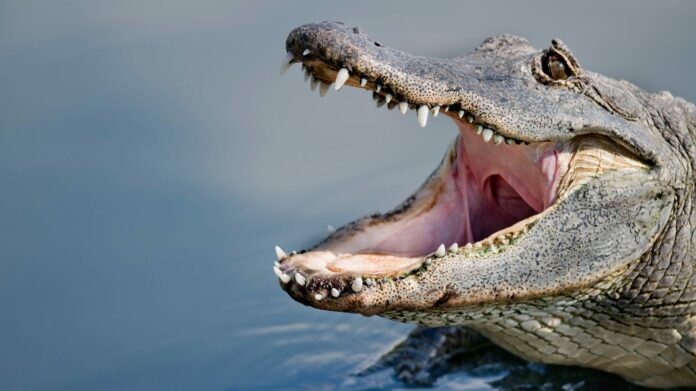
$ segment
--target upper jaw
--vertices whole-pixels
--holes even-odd
[[[377,102],[393,107],[400,103],[399,108],[419,110],[424,113],[419,120],[423,127],[427,120],[428,113],[445,112],[452,117],[463,111],[461,118],[473,117],[475,122],[507,139],[529,142],[552,141],[567,141],[581,134],[600,133],[623,142],[625,147],[655,166],[669,168],[662,175],[669,175],[673,164],[667,157],[673,155],[661,135],[645,126],[644,118],[627,119],[605,109],[583,92],[564,87],[540,85],[533,75],[533,66],[544,52],[532,48],[524,39],[508,35],[501,35],[487,39],[476,50],[462,57],[447,59],[417,56],[387,47],[369,38],[362,30],[336,22],[322,22],[304,25],[293,30],[286,39],[287,59],[282,68],[297,62],[302,63],[310,77],[326,91],[342,69],[348,74],[344,84],[374,91]],[[584,70],[585,89],[589,91],[601,86],[604,91],[621,91],[620,99],[630,96],[633,103],[645,97],[631,95],[635,92],[623,83]]]

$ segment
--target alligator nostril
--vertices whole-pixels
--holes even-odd
[[[374,44],[379,47],[380,47],[382,46],[380,42],[376,41],[375,40]]]
[[[353,32],[356,34],[360,34],[362,33],[362,29],[361,28],[356,26],[357,27],[353,27]]]

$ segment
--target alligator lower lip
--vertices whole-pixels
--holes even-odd
[[[398,107],[403,114],[410,108],[416,109],[418,122],[424,128],[430,114],[435,117],[442,113],[452,118],[459,128],[459,133],[439,167],[416,193],[391,212],[369,216],[342,227],[312,249],[288,256],[280,249],[274,270],[284,284],[293,285],[287,289],[298,289],[298,285],[312,291],[315,300],[361,291],[364,282],[368,285],[402,279],[427,268],[432,261],[452,253],[464,252],[468,257],[483,256],[492,252],[504,251],[523,235],[544,211],[551,207],[568,187],[563,178],[576,154],[577,142],[529,142],[504,135],[492,126],[478,121],[475,113],[455,104],[445,106],[420,104],[403,100],[389,86],[349,72],[346,68],[334,69],[306,50],[299,56],[289,54],[284,63],[284,70],[294,61],[300,61],[312,89],[320,86],[320,95],[325,96],[333,80],[336,91],[346,85],[372,90],[378,108],[387,103],[389,110]]]

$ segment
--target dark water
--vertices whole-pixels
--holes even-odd
[[[696,100],[694,21],[696,4],[684,1],[653,3],[586,3],[536,2],[531,4],[395,2],[391,3],[201,2],[0,1],[0,314],[0,389],[308,389],[401,387],[386,371],[364,379],[350,376],[406,336],[413,327],[375,318],[321,312],[296,305],[279,288],[271,269],[275,243],[289,250],[303,248],[324,235],[326,224],[338,226],[358,216],[394,206],[424,179],[440,158],[456,129],[445,119],[432,120],[425,131],[417,127],[415,117],[375,109],[368,93],[346,90],[323,99],[310,92],[297,68],[281,79],[277,73],[286,35],[292,27],[311,21],[338,20],[362,26],[383,44],[423,55],[450,56],[468,52],[489,35],[505,31],[527,36],[536,47],[546,46],[552,37],[562,37],[587,68],[630,80],[652,91],[667,89],[690,100]],[[487,389],[488,383],[515,371],[502,360],[491,370],[460,369],[444,375],[436,384],[442,388]],[[532,367],[519,378],[546,376]]]

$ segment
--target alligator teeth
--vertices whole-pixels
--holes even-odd
[[[506,144],[511,145],[516,142],[514,141],[516,140],[508,138],[505,140]]]
[[[474,119],[475,118],[471,115],[467,115],[467,122],[472,123],[473,123]]]
[[[310,87],[311,91],[316,91],[316,90],[320,83],[320,81],[313,76],[311,76],[310,81]]]
[[[476,126],[476,134],[480,135],[481,134],[483,130],[483,126],[479,124],[477,125]]]
[[[339,297],[340,293],[339,289],[333,288],[331,290],[331,295],[334,297]]]
[[[279,246],[275,246],[275,252],[278,260],[280,260],[284,259],[287,255]]]
[[[402,113],[400,114],[404,114],[407,112],[408,108],[408,103],[404,101],[405,102],[400,102],[398,103],[399,111]]]
[[[278,266],[274,266],[273,270],[277,277],[284,283],[288,283],[290,280],[290,276],[284,273],[280,270]]]
[[[386,95],[385,93],[385,101],[387,104],[391,102],[392,98],[392,95],[387,93]]]
[[[314,296],[315,300],[320,301],[323,299],[323,295],[320,293],[315,293]]]
[[[363,287],[363,281],[361,277],[357,277],[351,284],[351,289],[356,293],[361,291]]]
[[[470,242],[468,243],[464,246],[465,251],[466,250],[471,250],[473,248],[473,244],[472,246],[471,242]]]
[[[444,112],[448,112],[450,110],[450,106],[445,106],[443,109]]]
[[[366,278],[364,282],[365,282],[365,285],[370,286],[374,283],[372,282],[374,282],[372,278]]]
[[[379,93],[381,90],[382,86],[380,84],[376,84],[376,87],[375,92]]]
[[[459,247],[457,243],[455,242],[450,246],[448,250],[453,253],[456,253],[458,251]]]
[[[330,234],[334,233],[335,231],[336,233],[336,227],[335,229],[332,225],[328,225],[327,228],[327,232]]]
[[[446,251],[444,244],[441,244],[437,249],[435,253],[435,256],[439,258],[445,257]]]
[[[349,77],[349,73],[347,69],[345,68],[341,68],[338,72],[336,76],[334,87],[334,88],[337,92],[345,83],[348,79]]]
[[[295,277],[296,282],[301,286],[305,286],[306,282],[307,282],[305,277],[301,274],[300,273],[296,273],[294,277]]]
[[[485,142],[489,142],[493,136],[493,132],[491,129],[485,128],[484,128],[482,132],[483,139]]]
[[[461,118],[464,116],[465,112],[464,110],[460,110],[459,112],[458,110],[458,117]]]
[[[305,49],[302,53],[303,56],[307,56],[311,51],[309,49]]]
[[[280,72],[281,75],[285,73],[290,67],[293,63],[292,60],[294,59],[294,55],[290,52],[287,52],[282,61]]]
[[[418,122],[421,127],[425,127],[427,123],[428,115],[428,108],[426,105],[422,105],[418,108],[417,113],[417,118]]]
[[[493,139],[494,140],[494,144],[498,145],[502,143],[504,141],[504,137],[500,135],[496,134]]]
[[[327,93],[329,89],[330,85],[329,83],[321,82],[320,83],[319,93],[321,97],[324,97]]]
[[[440,106],[436,106],[431,109],[431,110],[433,117],[437,117],[438,114],[440,110]]]
[[[373,98],[377,107],[380,108],[385,104],[385,102],[382,97],[376,94],[373,94]]]

